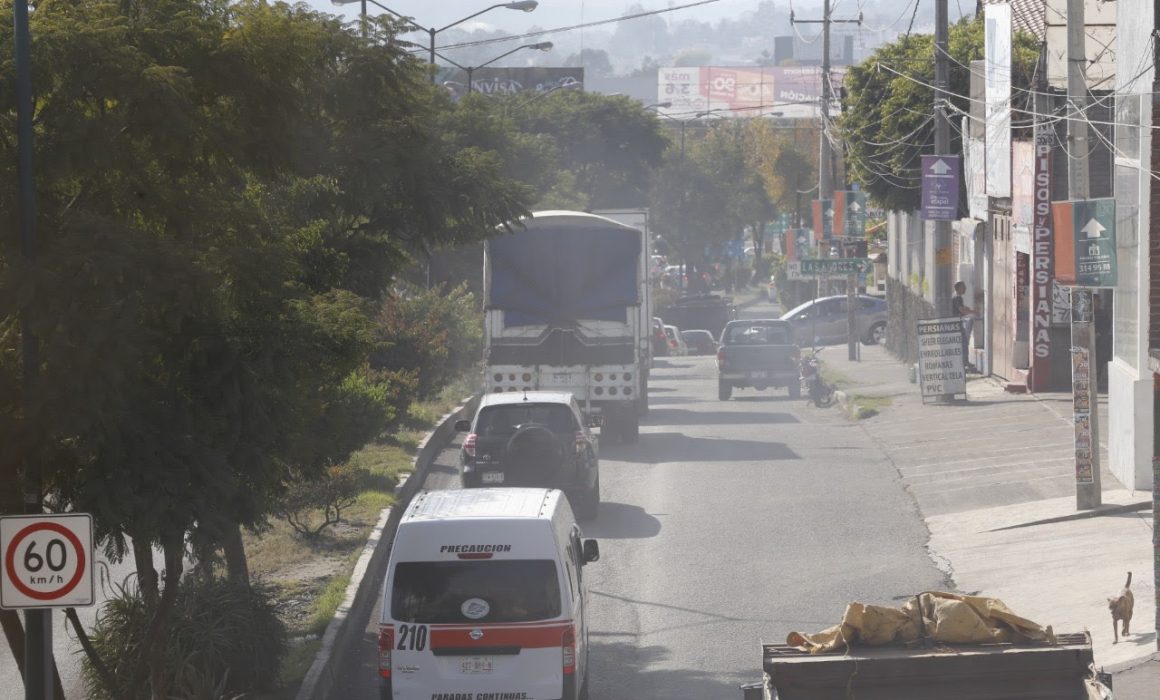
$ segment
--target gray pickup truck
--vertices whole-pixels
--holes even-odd
[[[717,355],[719,378],[719,400],[729,400],[734,389],[751,387],[760,390],[772,387],[787,387],[791,398],[800,398],[799,350],[793,339],[792,329],[787,321],[772,319],[730,321],[723,330]]]

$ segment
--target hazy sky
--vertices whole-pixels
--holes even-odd
[[[649,10],[689,4],[695,0],[669,2],[662,0],[540,0],[539,8],[529,13],[500,9],[493,10],[475,20],[489,26],[517,32],[525,30],[534,25],[543,28],[560,27],[618,17],[636,3]],[[429,27],[441,27],[503,0],[383,0],[382,4],[401,14],[414,17],[418,24]],[[694,8],[679,10],[662,16],[670,19],[689,18],[711,21],[755,8],[760,0],[719,0],[713,3]],[[309,0],[309,4],[323,11],[357,17],[360,8],[357,3],[338,7],[325,0]],[[368,14],[378,14],[380,10],[368,1]],[[856,0],[839,0],[840,4],[856,5]],[[862,0],[880,3],[890,3],[898,0]],[[781,7],[789,7],[785,0],[775,3]],[[810,3],[798,2],[793,5],[805,7]]]

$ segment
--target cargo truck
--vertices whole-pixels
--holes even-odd
[[[644,231],[604,217],[576,211],[541,211],[520,222],[512,233],[503,233],[486,242],[484,260],[485,329],[485,388],[489,393],[548,390],[572,392],[587,416],[594,416],[602,424],[602,438],[634,443],[639,435],[639,417],[647,408],[647,377],[650,347],[649,284],[648,276],[649,242]]]

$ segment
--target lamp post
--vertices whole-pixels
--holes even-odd
[[[497,56],[477,66],[465,67],[438,53],[435,54],[449,63],[465,71],[467,78],[467,93],[473,92],[473,74],[475,70],[489,65],[518,51],[526,49],[544,51],[550,51],[554,46],[552,42],[540,42],[536,43],[522,45]]]
[[[417,30],[427,33],[429,37],[429,63],[434,67],[436,56],[435,43],[436,35],[492,10],[501,8],[526,12],[533,12],[538,6],[538,0],[520,0],[492,5],[447,25],[437,28],[428,28],[418,24],[412,19],[393,10],[376,0],[331,0],[332,4],[340,6],[359,2],[361,6],[361,20],[365,37],[366,31],[366,18],[368,2],[388,13],[405,21]],[[436,80],[432,73],[432,83]]]

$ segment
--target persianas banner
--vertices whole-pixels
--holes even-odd
[[[681,67],[661,68],[658,72],[657,103],[670,103],[669,107],[659,108],[660,113],[679,119],[691,119],[701,112],[712,111],[719,116],[750,117],[779,112],[786,118],[818,118],[822,88],[822,72],[817,66],[796,67]],[[846,74],[843,69],[831,69],[831,79],[835,95]]]

